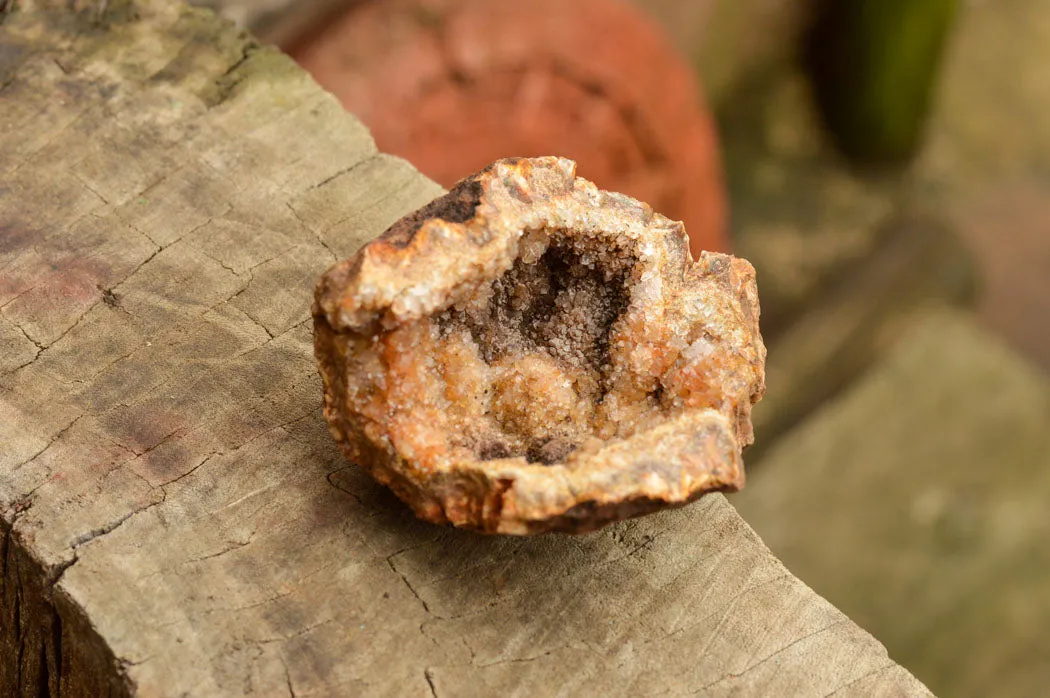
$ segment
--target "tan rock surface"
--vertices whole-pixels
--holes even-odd
[[[709,252],[693,263],[683,227],[625,195],[603,192],[576,175],[573,161],[549,157],[500,161],[456,185],[450,193],[409,216],[325,275],[318,286],[314,312],[317,355],[325,384],[325,413],[334,436],[351,459],[362,464],[428,520],[499,533],[586,532],[623,517],[688,502],[705,492],[739,489],[744,479],[741,450],[752,442],[751,407],[762,395],[765,351],[758,329],[759,307],[753,268],[744,260]]]

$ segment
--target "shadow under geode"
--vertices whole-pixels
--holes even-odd
[[[687,506],[609,525],[597,532],[582,535],[550,534],[528,537],[491,535],[425,523],[361,468],[344,460],[328,439],[329,445],[318,445],[327,455],[316,462],[337,498],[324,497],[316,503],[324,509],[337,505],[342,535],[364,540],[372,554],[398,576],[393,579],[416,597],[401,596],[401,604],[419,605],[422,633],[436,644],[434,663],[483,665],[539,656],[569,647],[599,649],[610,659],[626,645],[639,646],[667,639],[667,633],[688,626],[698,632],[709,632],[704,619],[716,619],[727,602],[753,583],[767,580],[798,584],[769,558],[766,549],[720,494],[708,495]],[[392,593],[378,577],[376,593]],[[706,677],[717,666],[694,669]],[[714,555],[722,560],[717,568],[708,564]]]

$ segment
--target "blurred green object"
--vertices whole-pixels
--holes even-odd
[[[879,166],[904,164],[914,156],[919,146],[946,40],[959,6],[958,0],[826,0],[820,4],[805,46],[805,59],[814,84],[815,95],[825,123],[841,151],[857,164]]]

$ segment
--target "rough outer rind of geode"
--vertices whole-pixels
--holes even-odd
[[[765,349],[758,328],[759,308],[753,268],[747,261],[711,252],[692,262],[683,227],[628,196],[601,191],[575,174],[575,162],[561,158],[505,159],[456,184],[448,194],[402,219],[352,257],[330,269],[319,282],[314,302],[315,349],[324,385],[324,412],[332,435],[349,458],[365,467],[426,520],[498,533],[586,532],[623,518],[689,502],[707,491],[739,489],[745,480],[740,451],[753,441],[749,410],[763,393]]]

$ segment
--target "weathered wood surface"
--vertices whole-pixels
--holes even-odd
[[[307,316],[312,284],[322,269],[440,190],[401,161],[376,153],[367,132],[286,58],[252,43],[205,12],[163,2],[110,2],[73,13],[65,2],[25,3],[0,26],[0,499],[4,567],[0,583],[0,693],[30,695],[458,695],[611,694],[919,695],[927,689],[889,658],[880,644],[785,570],[721,496],[582,537],[492,538],[425,525],[338,454],[323,426]]]

